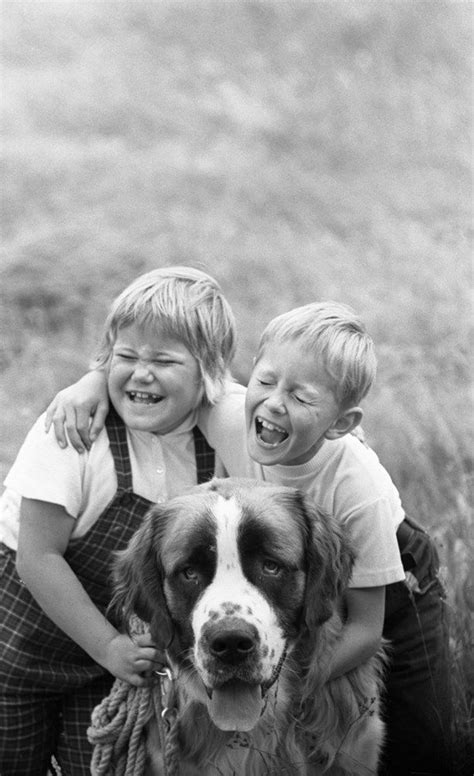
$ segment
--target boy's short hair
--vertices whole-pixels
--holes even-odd
[[[355,406],[365,397],[374,381],[376,373],[376,360],[373,342],[361,320],[350,307],[336,302],[321,302],[308,304],[294,309],[275,318],[267,325],[260,339],[257,356],[258,360],[267,344],[272,341],[296,341],[310,353],[321,356],[328,374],[334,381],[334,393],[342,409]]]
[[[230,377],[230,366],[235,350],[235,321],[231,308],[215,279],[198,269],[184,266],[170,266],[151,271],[138,277],[112,302],[105,324],[95,363],[97,367],[106,366],[109,362],[119,329],[134,324],[161,327],[168,335],[180,340],[198,362],[203,380],[203,401],[212,404],[219,400],[226,378]]]

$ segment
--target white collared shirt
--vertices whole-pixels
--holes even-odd
[[[0,540],[12,549],[17,550],[21,497],[60,504],[76,521],[72,536],[77,537],[84,535],[111,501],[117,489],[117,478],[106,429],[102,430],[89,451],[79,455],[70,444],[64,450],[58,446],[52,428],[47,435],[44,430],[44,415],[41,415],[29,432],[5,481],[6,490],[0,499]],[[196,421],[195,416],[191,416],[179,427],[165,436],[127,429],[127,436],[132,472],[133,489],[135,493],[153,502],[161,503],[192,488],[197,482],[196,465],[192,429]]]

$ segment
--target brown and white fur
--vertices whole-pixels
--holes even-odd
[[[340,604],[351,573],[352,556],[340,529],[332,519],[319,513],[301,493],[289,488],[236,479],[215,480],[161,506],[153,507],[144,523],[117,561],[115,606],[127,623],[134,613],[148,624],[156,644],[164,651],[177,683],[180,776],[240,776],[332,774],[376,774],[384,727],[379,712],[382,661],[378,656],[338,679],[328,681],[332,656],[341,632]],[[164,771],[156,723],[151,721],[148,731],[149,774],[160,776]]]

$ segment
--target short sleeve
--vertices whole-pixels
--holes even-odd
[[[355,552],[355,560],[350,587],[369,587],[387,585],[404,579],[404,572],[402,564],[393,520],[391,507],[387,499],[381,498],[359,506],[346,516],[344,523],[350,541]]]
[[[82,482],[86,455],[80,456],[71,445],[62,450],[57,443],[53,429],[47,435],[44,429],[44,414],[38,418],[28,434],[5,480],[5,486],[25,498],[34,499],[62,505],[71,517],[78,518],[82,504]]]

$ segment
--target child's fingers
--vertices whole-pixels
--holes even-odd
[[[67,436],[71,445],[77,452],[82,453],[84,452],[85,446],[81,436],[78,431],[78,427],[76,409],[72,408],[66,408],[64,422],[53,420],[56,435],[59,442],[59,431],[61,423],[67,432]]]
[[[64,449],[68,446],[68,441],[64,425],[64,420],[54,419],[53,422],[54,433],[56,437],[59,446]]]
[[[134,638],[134,642],[139,648],[139,652],[138,659],[145,659],[151,662],[148,668],[155,670],[167,664],[167,660],[165,652],[154,645],[150,634],[143,634]]]
[[[144,687],[150,683],[150,679],[137,673],[135,673],[122,677],[122,678],[130,684],[137,687]]]
[[[138,634],[133,636],[133,643],[140,647],[155,647],[154,641],[150,633],[144,633]]]
[[[142,648],[136,662],[141,662],[146,661],[146,667],[140,670],[160,670],[162,667],[167,665],[167,659],[165,653],[158,649],[152,648]]]
[[[86,449],[90,449],[92,441],[90,437],[90,431],[91,411],[90,407],[84,406],[77,406],[75,409],[75,424],[70,430],[68,426],[68,432],[71,432],[75,434],[75,438],[78,438],[82,444]]]
[[[108,403],[103,403],[101,402],[98,406],[96,411],[93,417],[92,423],[89,430],[89,436],[91,443],[95,440],[104,426],[105,424],[105,420],[107,416],[109,407],[108,408]]]
[[[66,448],[68,446],[68,442],[65,430],[64,423],[64,414],[61,418],[57,416],[53,417],[52,422],[53,427],[55,436],[59,446],[62,448]]]
[[[138,659],[134,661],[134,665],[133,667],[136,672],[141,674],[149,671],[155,668],[154,662],[151,658],[147,658],[143,656]]]
[[[143,686],[149,683],[152,676],[152,672],[158,668],[159,668],[152,658],[142,655],[133,661],[133,666],[123,672],[123,678],[130,683],[136,686]],[[151,653],[155,653],[152,649]]]
[[[55,398],[49,405],[46,410],[44,424],[45,432],[48,433],[52,425],[54,416],[57,411],[57,404]],[[64,437],[63,443],[64,441],[63,447],[66,441]]]

